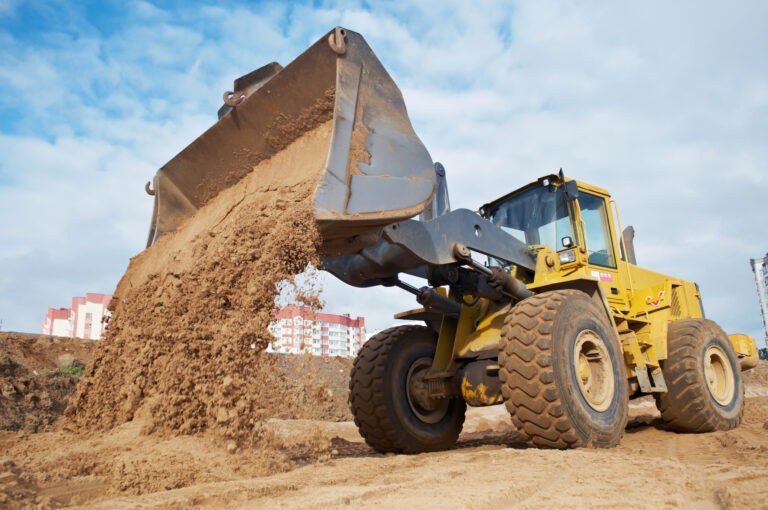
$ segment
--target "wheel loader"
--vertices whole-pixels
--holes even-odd
[[[395,315],[410,323],[380,332],[364,344],[351,371],[349,403],[361,435],[378,452],[413,453],[451,448],[461,431],[467,406],[505,405],[520,434],[534,447],[611,447],[619,443],[626,426],[629,400],[652,394],[668,429],[684,433],[732,429],[740,423],[745,403],[741,371],[756,366],[757,352],[753,337],[727,334],[705,315],[698,285],[637,266],[631,226],[622,231],[617,206],[605,189],[567,177],[562,170],[540,178],[475,210],[450,210],[445,169],[431,157],[411,126],[401,93],[361,35],[337,26],[284,68],[275,62],[235,80],[233,92],[226,92],[217,123],[160,169],[146,190],[155,197],[148,246],[193,216],[196,210],[300,135],[293,127],[321,113],[333,126],[327,152],[311,155],[324,170],[317,180],[312,203],[322,240],[323,269],[353,287],[396,286],[413,295],[420,307]],[[410,285],[402,274],[421,280],[423,285]]]

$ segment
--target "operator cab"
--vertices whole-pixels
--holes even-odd
[[[506,232],[531,247],[547,247],[558,254],[559,266],[563,268],[570,266],[593,266],[592,275],[603,281],[616,282],[618,245],[612,231],[612,219],[609,209],[610,197],[606,191],[571,179],[565,179],[562,174],[545,176],[532,183],[482,207],[480,211],[483,216]],[[492,259],[490,265],[502,265],[500,261]]]

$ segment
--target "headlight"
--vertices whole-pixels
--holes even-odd
[[[576,261],[576,255],[575,250],[569,250],[558,253],[560,265],[562,265],[570,263]]]

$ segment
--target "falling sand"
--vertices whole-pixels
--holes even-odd
[[[320,242],[310,201],[324,164],[331,133],[331,124],[328,120],[301,135],[276,155],[259,163],[249,175],[211,200],[175,232],[162,236],[156,244],[133,258],[115,293],[107,335],[67,412],[72,430],[107,430],[132,420],[141,412],[144,434],[183,435],[209,431],[240,446],[263,440],[262,421],[278,413],[287,401],[296,402],[296,395],[287,395],[285,382],[274,375],[274,358],[262,352],[273,339],[268,329],[281,282],[290,282],[310,265],[317,266]],[[299,292],[299,299],[316,304],[316,295]]]

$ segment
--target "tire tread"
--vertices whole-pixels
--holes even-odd
[[[731,430],[739,425],[742,419],[744,410],[744,387],[740,377],[736,398],[741,398],[741,404],[737,417],[729,419],[719,413],[711,400],[703,374],[699,368],[698,354],[702,342],[710,335],[718,336],[729,342],[727,335],[714,321],[703,319],[683,319],[670,323],[668,331],[668,359],[661,361],[662,371],[669,387],[667,392],[654,394],[656,405],[661,413],[662,421],[672,430],[679,432],[705,432]],[[740,370],[737,365],[733,371]]]
[[[379,452],[416,453],[424,450],[415,447],[402,437],[391,418],[392,411],[387,404],[385,392],[385,374],[389,353],[395,344],[410,336],[424,333],[428,328],[418,325],[404,325],[387,329],[375,335],[365,343],[355,360],[351,372],[349,387],[349,402],[354,421],[367,444]],[[450,447],[456,440],[464,422],[464,413],[461,414],[456,437],[446,439],[444,447]]]
[[[500,374],[504,389],[505,405],[511,416],[513,423],[529,444],[540,447],[562,449],[583,446],[612,446],[618,443],[623,435],[623,428],[610,444],[596,444],[592,438],[584,440],[579,437],[564,409],[558,393],[551,365],[552,361],[550,337],[558,308],[568,299],[584,293],[577,290],[566,289],[546,292],[535,295],[517,304],[506,317],[501,339],[499,360]]]

